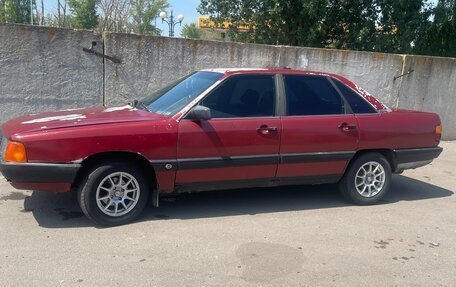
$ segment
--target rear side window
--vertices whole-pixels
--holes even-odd
[[[284,80],[286,92],[288,116],[307,115],[327,115],[344,114],[345,112],[344,103],[336,90],[328,80],[326,77],[317,76],[285,75]]]
[[[273,75],[238,75],[230,77],[226,80],[217,88],[206,97],[200,104],[211,109],[212,118],[254,117],[266,117],[274,115],[275,99],[275,84]]]
[[[374,107],[373,107],[365,100],[361,96],[351,89],[344,84],[337,80],[332,81],[334,82],[345,98],[351,107],[354,113],[376,113],[376,111]]]

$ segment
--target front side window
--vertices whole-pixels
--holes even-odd
[[[284,75],[284,81],[286,90],[287,110],[289,116],[314,115],[329,115],[344,114],[345,110],[344,103],[340,96],[326,77],[319,76],[297,75]]]
[[[181,110],[203,92],[218,81],[224,74],[219,73],[200,71],[201,72],[196,72],[167,86],[157,91],[148,97],[139,102],[144,105],[151,111],[162,115],[172,116]]]
[[[275,87],[273,75],[237,75],[231,77],[226,80],[217,88],[208,95],[200,104],[211,109],[212,118],[254,117],[265,117],[274,115],[275,99]]]

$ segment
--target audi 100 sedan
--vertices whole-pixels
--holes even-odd
[[[405,110],[392,110],[346,78],[333,74],[286,69],[214,69],[198,71],[143,98],[121,107],[103,107],[44,113],[16,118],[1,126],[1,154],[0,171],[13,187],[18,189],[62,192],[77,190],[80,207],[87,217],[101,225],[118,225],[132,221],[144,210],[149,197],[157,207],[160,195],[209,190],[287,185],[338,183],[342,194],[356,204],[365,205],[377,203],[388,191],[391,181],[391,174],[428,164],[440,154],[441,123],[438,114]]]

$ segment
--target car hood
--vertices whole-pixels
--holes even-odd
[[[82,109],[77,109],[65,110],[54,112],[48,112],[24,116],[12,119],[4,124],[1,129],[5,137],[10,137],[14,134],[20,134],[26,132],[30,132],[53,129],[93,125],[127,122],[161,120],[167,119],[167,117],[162,115],[157,114],[143,110],[134,108],[129,105],[116,107],[101,107]]]

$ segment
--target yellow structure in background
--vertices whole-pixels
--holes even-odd
[[[202,29],[208,29],[227,30],[234,25],[231,22],[225,21],[222,23],[216,23],[208,17],[198,17],[198,27]],[[238,30],[242,31],[246,31],[250,30],[250,29],[249,25],[238,25]]]

